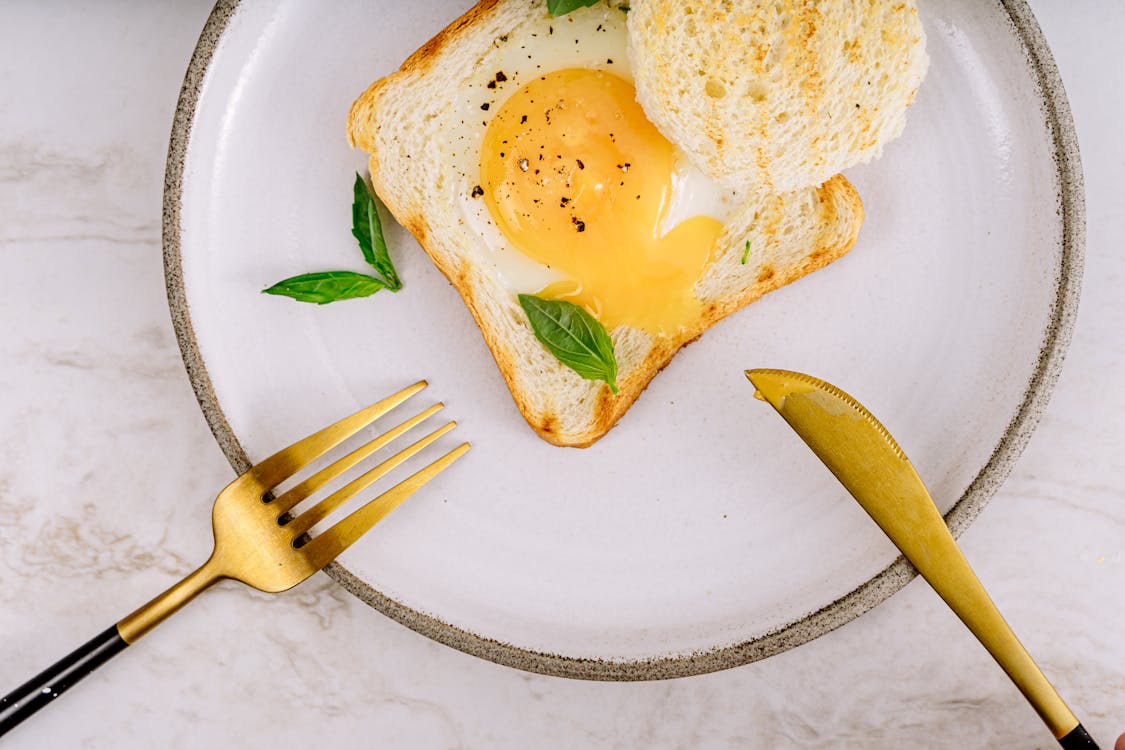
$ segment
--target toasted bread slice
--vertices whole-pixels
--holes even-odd
[[[535,293],[537,289],[515,289],[486,257],[487,249],[461,209],[475,180],[458,179],[448,128],[464,118],[463,91],[478,84],[481,71],[499,71],[498,57],[505,44],[516,43],[531,20],[542,25],[546,10],[542,0],[485,0],[433,38],[405,61],[398,72],[377,81],[355,101],[347,120],[349,141],[370,153],[372,185],[395,218],[412,233],[436,265],[462,295],[492,353],[522,415],[541,438],[560,446],[586,447],[601,437],[617,422],[653,378],[683,346],[719,320],[765,294],[822,267],[844,254],[854,244],[864,212],[857,192],[841,175],[830,178],[822,185],[786,193],[747,192],[725,225],[695,291],[704,308],[698,323],[673,335],[657,335],[623,325],[610,330],[618,363],[618,394],[614,395],[604,382],[585,380],[557,360],[537,340],[517,299],[518,292]],[[624,24],[624,14],[615,8],[600,25]],[[582,23],[581,9],[570,22]]]
[[[649,118],[668,139],[681,147],[704,172],[727,184],[757,186],[763,190],[788,190],[819,184],[836,173],[880,155],[884,144],[902,132],[906,112],[927,69],[924,32],[913,0],[849,0],[750,2],[723,0],[684,0],[635,0],[628,15],[628,33],[638,99]]]

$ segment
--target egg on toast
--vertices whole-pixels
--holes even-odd
[[[349,141],[368,152],[373,186],[394,217],[409,230],[463,298],[486,341],[523,417],[542,438],[557,445],[587,447],[611,428],[676,352],[714,323],[765,294],[830,263],[853,247],[862,219],[862,204],[854,188],[840,174],[783,193],[722,178],[655,126],[633,91],[637,61],[630,61],[628,19],[642,5],[634,0],[630,13],[608,1],[553,19],[542,0],[483,0],[420,48],[394,73],[373,83],[355,102],[348,117]],[[605,382],[584,379],[556,359],[537,339],[517,297],[522,293],[573,301],[595,316],[611,334],[618,367],[616,395]]]

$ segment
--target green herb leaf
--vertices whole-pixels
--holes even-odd
[[[600,0],[547,0],[547,5],[550,16],[557,17],[565,15],[581,7],[589,7],[597,3]]]
[[[616,383],[617,364],[612,341],[603,325],[581,307],[566,301],[545,299],[527,294],[519,294],[519,301],[529,320],[536,338],[562,363],[569,367],[585,379],[605,381],[615,395],[618,391]]]
[[[750,250],[750,240],[746,240],[744,251],[741,257],[741,264],[744,265],[747,263]]]
[[[374,277],[349,271],[332,271],[307,274],[291,277],[263,290],[263,293],[290,297],[299,301],[320,304],[326,304],[335,301],[369,296],[388,286],[382,281]]]
[[[357,173],[354,186],[353,217],[352,232],[359,244],[365,260],[378,272],[385,287],[394,292],[402,288],[402,283],[397,274],[389,255],[382,231],[375,197],[368,187],[362,176]]]

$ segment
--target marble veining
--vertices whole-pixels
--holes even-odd
[[[0,9],[0,320],[0,643],[0,691],[13,687],[197,565],[209,552],[209,502],[232,475],[201,418],[181,364],[164,299],[160,251],[160,203],[167,138],[184,67],[210,7],[206,0],[137,4],[117,0],[87,7],[11,2]],[[284,748],[310,745],[343,748],[1047,748],[1055,746],[1016,691],[954,617],[919,580],[859,619],[806,645],[745,667],[692,678],[652,683],[588,683],[527,674],[469,657],[414,634],[357,601],[322,575],[274,597],[224,582],[5,739],[5,748]],[[1125,349],[1120,240],[1125,228],[1118,178],[1125,152],[1119,133],[1125,102],[1107,91],[1107,72],[1119,69],[1125,10],[1101,4],[1062,4],[1033,2],[1067,85],[1085,158],[1089,235],[1082,307],[1068,358],[1050,407],[1011,477],[960,542],[1011,624],[1105,748],[1125,727],[1125,421]]]

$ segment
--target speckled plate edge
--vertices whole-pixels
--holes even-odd
[[[1052,53],[1026,0],[997,0],[1010,17],[1012,31],[1021,41],[1030,70],[1037,80],[1042,116],[1053,145],[1057,179],[1057,211],[1061,224],[1061,261],[1057,273],[1056,295],[1036,366],[1019,407],[988,462],[945,518],[955,536],[970,524],[1014,467],[1039,420],[1060,373],[1073,328],[1079,300],[1085,240],[1085,204],[1080,156],[1070,108]],[[412,609],[379,592],[336,563],[326,567],[326,573],[355,596],[396,621],[433,640],[499,664],[550,675],[595,680],[653,680],[713,672],[761,659],[807,642],[854,619],[898,591],[917,574],[901,556],[887,568],[846,595],[815,612],[766,635],[731,646],[674,657],[619,661],[575,658],[532,651],[471,633]],[[219,42],[241,0],[219,0],[208,18],[188,66],[174,118],[165,176],[162,226],[165,279],[172,320],[190,382],[212,432],[236,473],[245,471],[251,464],[219,405],[197,343],[182,278],[180,219],[184,165],[200,91]]]

